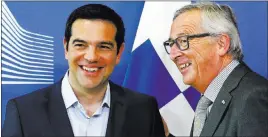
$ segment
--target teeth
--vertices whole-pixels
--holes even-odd
[[[191,65],[190,63],[187,63],[183,64],[179,66],[181,70],[182,69],[183,69]]]
[[[191,63],[186,63],[186,67],[188,67],[190,64]]]
[[[98,68],[88,68],[84,66],[82,68],[87,71],[92,72],[94,72],[98,70]]]
[[[183,64],[179,66],[181,67],[179,68],[183,69],[185,66],[185,64]]]

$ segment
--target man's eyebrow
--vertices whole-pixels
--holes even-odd
[[[106,44],[111,46],[114,47],[114,44],[112,42],[108,41],[102,41],[98,44]]]
[[[180,33],[176,35],[178,37],[186,35],[189,35],[185,33]]]
[[[177,34],[176,34],[175,38],[173,39],[175,39],[181,36],[188,35],[184,33],[179,33]],[[168,40],[173,40],[172,36],[171,38],[170,36]]]
[[[74,44],[75,42],[84,43],[88,43],[84,40],[78,39],[74,39],[72,43]]]

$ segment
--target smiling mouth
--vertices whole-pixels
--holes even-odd
[[[80,68],[88,72],[95,72],[103,68],[104,67],[93,67],[89,68],[84,66],[80,66]]]
[[[191,63],[186,63],[179,65],[179,68],[182,70],[186,69],[187,67],[191,66]]]

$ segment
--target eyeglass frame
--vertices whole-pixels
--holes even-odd
[[[170,46],[171,49],[172,46],[170,45],[176,44],[176,45],[181,51],[185,51],[185,50],[189,49],[189,39],[196,38],[198,38],[210,36],[216,36],[219,34],[211,33],[201,33],[199,34],[185,35],[177,37],[176,39],[172,40],[171,38],[164,42],[163,44],[167,53],[170,54],[167,49],[167,48],[165,47]],[[181,49],[181,45],[180,47],[177,41],[179,38],[183,38],[181,37],[186,37],[187,44],[187,48],[183,49]],[[166,45],[167,42],[171,42],[173,44]]]

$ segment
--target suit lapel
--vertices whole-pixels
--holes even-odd
[[[193,120],[190,132],[190,137],[193,137],[193,130],[194,122],[194,118]]]
[[[109,117],[106,134],[106,137],[112,137],[117,136],[115,137],[124,136],[123,133],[123,131],[122,130],[124,125],[126,112],[126,102],[124,98],[125,92],[124,94],[124,90],[120,87],[114,84],[110,81],[111,101],[111,103]]]
[[[72,129],[67,112],[66,108],[65,107],[61,92],[61,81],[60,81],[53,86],[51,91],[48,96],[48,101],[49,99],[48,106],[48,115],[52,128],[52,129],[56,135],[56,136],[60,136],[73,137],[74,135]]]
[[[213,136],[214,133],[220,122],[221,118],[222,118],[224,113],[227,109],[227,107],[229,104],[232,98],[230,94],[226,93],[221,93],[221,91],[213,104],[213,106],[209,115],[208,114],[208,119],[207,119],[203,129],[200,136]],[[224,104],[222,103],[223,99],[225,103]]]
[[[231,101],[232,97],[230,93],[238,84],[243,76],[248,72],[251,70],[242,62],[242,63],[235,68],[224,83],[217,97],[209,114],[203,129],[200,136],[213,136],[213,135],[217,128],[220,123],[221,120],[224,116],[224,112],[228,110],[228,107]]]

